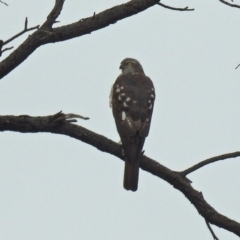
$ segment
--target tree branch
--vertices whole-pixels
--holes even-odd
[[[27,27],[28,23],[28,18],[26,17],[24,25],[24,29],[20,32],[9,39],[3,42],[3,45],[5,45],[12,41],[16,38],[29,31],[34,30],[39,28],[39,25],[35,26],[36,27],[29,28]]]
[[[218,0],[221,2],[229,6],[233,7],[240,8],[240,5],[230,3],[223,0]]]
[[[31,117],[26,115],[18,116],[0,116],[0,131],[12,131],[26,133],[46,132],[65,135],[77,139],[93,146],[102,151],[113,155],[123,160],[122,151],[121,146],[109,139],[86,129],[80,126],[72,124],[72,123],[65,120],[69,120],[67,116],[60,112],[54,115],[43,117]],[[225,229],[240,236],[240,225],[237,221],[232,220],[217,212],[213,207],[209,205],[203,197],[202,193],[194,189],[183,176],[169,169],[144,155],[139,165],[142,169],[164,180],[184,194],[187,199],[191,202],[202,217],[208,222],[217,226]]]
[[[6,5],[7,7],[8,5],[8,4],[0,0],[0,3],[2,3]]]
[[[209,230],[212,235],[214,240],[219,240],[212,229],[208,221],[206,219],[205,222]]]
[[[55,5],[54,7],[48,16],[46,21],[45,22],[41,27],[41,29],[51,29],[53,24],[55,23],[57,18],[60,14],[62,10],[63,6],[65,0],[57,0],[55,1]]]
[[[43,26],[49,27],[55,18],[60,14],[61,8],[60,8],[62,0],[56,0],[55,6],[49,15],[47,20],[42,27],[31,35],[14,51],[0,63],[0,79],[5,76],[20,64],[39,47],[45,44],[63,41],[67,40],[84,35],[89,34],[92,32],[106,27],[117,22],[118,21],[139,13],[157,4],[160,0],[133,0],[126,3],[111,8],[87,18],[82,19],[77,22],[64,26],[51,29],[51,31],[47,31]]]
[[[187,5],[185,8],[177,8],[166,5],[159,2],[158,5],[159,5],[165,8],[173,10],[182,11],[193,11],[196,9],[189,9]]]
[[[204,160],[189,168],[183,171],[179,172],[178,173],[183,176],[185,176],[194,171],[195,171],[204,166],[212,163],[218,161],[227,159],[231,158],[235,158],[240,156],[240,152],[238,150],[237,152],[229,153],[217,156]]]
[[[15,47],[11,46],[13,47],[5,48],[0,52],[0,56],[1,56],[3,52],[13,49]]]

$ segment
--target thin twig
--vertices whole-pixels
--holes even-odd
[[[7,7],[8,5],[8,4],[0,0],[0,2],[6,5]]]
[[[204,166],[212,163],[218,161],[227,159],[231,158],[235,158],[240,156],[240,152],[238,150],[237,152],[229,153],[213,157],[200,162],[193,166],[183,171],[179,172],[177,172],[183,176],[185,176],[194,171],[195,171]]]
[[[234,4],[232,4],[223,0],[218,0],[221,2],[229,6],[233,7],[240,8],[240,5]],[[232,2],[233,2],[233,1],[232,0]]]
[[[15,47],[11,46],[13,47],[6,48],[1,51],[0,55],[0,57],[2,53],[9,50],[13,49]]]
[[[193,11],[196,9],[189,9],[188,6],[184,8],[177,8],[166,5],[159,2],[160,3],[156,3],[159,5],[165,8],[173,10],[182,11]]]
[[[3,40],[0,40],[0,54],[1,56],[1,52],[3,45]]]
[[[239,63],[238,66],[234,69],[237,69],[240,65]]]
[[[87,117],[84,117],[80,115],[71,113],[67,114],[65,114],[66,118],[66,120],[69,120],[67,121],[74,119],[72,118],[77,118],[85,120],[89,120],[91,118]]]
[[[90,119],[88,117],[84,117],[80,115],[72,113],[66,114],[62,113],[62,111],[61,111],[57,113],[52,116],[52,117],[56,123],[57,122],[62,121],[62,122],[73,123],[77,122],[77,119],[75,118],[79,118],[85,120],[86,120]],[[30,117],[29,115],[28,117]]]
[[[26,16],[24,27],[25,31],[27,28],[28,22],[28,18]]]
[[[5,45],[12,41],[16,38],[20,36],[26,32],[40,28],[39,27],[39,25],[36,26],[31,28],[27,28],[28,21],[26,17],[24,25],[24,29],[20,32],[4,42],[3,41],[3,45]]]
[[[214,240],[219,240],[217,236],[216,236],[209,223],[205,218],[205,220],[206,224],[213,237]]]

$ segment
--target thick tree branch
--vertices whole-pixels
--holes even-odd
[[[166,5],[159,2],[158,5],[159,5],[165,8],[173,10],[182,11],[194,11],[194,9],[189,9],[188,6],[187,6],[183,8],[177,8]]]
[[[116,143],[106,137],[99,135],[80,126],[72,124],[72,123],[65,120],[70,120],[63,113],[59,113],[51,116],[41,117],[31,117],[26,115],[18,116],[0,116],[0,131],[13,131],[25,133],[47,132],[52,133],[66,135],[82,141],[95,147],[101,151],[111,154],[121,159],[123,159],[121,147]],[[183,193],[186,197],[195,207],[201,216],[208,222],[217,226],[225,229],[240,236],[240,225],[237,221],[232,220],[217,212],[214,208],[209,205],[203,197],[202,193],[195,190],[183,176],[169,169],[157,162],[143,155],[140,165],[142,169],[164,180]]]
[[[233,7],[240,8],[240,5],[234,4],[228,2],[223,0],[218,0],[221,2],[229,6]]]
[[[20,64],[39,47],[45,44],[68,40],[77,37],[84,35],[103,28],[115,23],[118,21],[131,16],[139,13],[153,6],[159,2],[159,0],[133,0],[126,3],[111,8],[87,18],[79,20],[79,21],[68,25],[51,29],[51,31],[47,31],[43,26],[50,26],[54,19],[60,14],[62,7],[61,2],[63,5],[63,0],[55,0],[55,6],[52,11],[49,15],[47,20],[41,28],[28,37],[22,44],[5,59],[0,63],[0,79],[5,76]]]
[[[237,152],[229,153],[218,156],[213,157],[200,162],[193,166],[183,171],[179,172],[177,172],[183,176],[185,176],[194,171],[195,171],[204,166],[212,163],[218,161],[227,159],[231,158],[235,158],[240,156],[240,152],[238,150]]]

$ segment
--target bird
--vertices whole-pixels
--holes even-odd
[[[120,137],[124,155],[125,163],[123,186],[127,190],[135,191],[138,189],[139,167],[141,158],[143,154],[143,147],[146,137],[148,136],[151,122],[155,98],[156,97],[155,90],[153,83],[149,77],[145,75],[143,68],[138,60],[131,58],[125,58],[120,64],[121,73],[117,78],[112,87],[110,95],[110,104],[115,121],[116,127]]]

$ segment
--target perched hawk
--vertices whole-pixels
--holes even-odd
[[[125,157],[124,186],[126,190],[136,191],[138,187],[139,164],[142,155],[142,151],[145,139],[148,135],[151,121],[155,97],[155,92],[153,84],[149,77],[146,76],[141,65],[137,60],[130,58],[126,58],[121,63],[120,68],[122,72],[116,80],[112,88],[110,98],[113,114],[118,132],[120,136]]]

